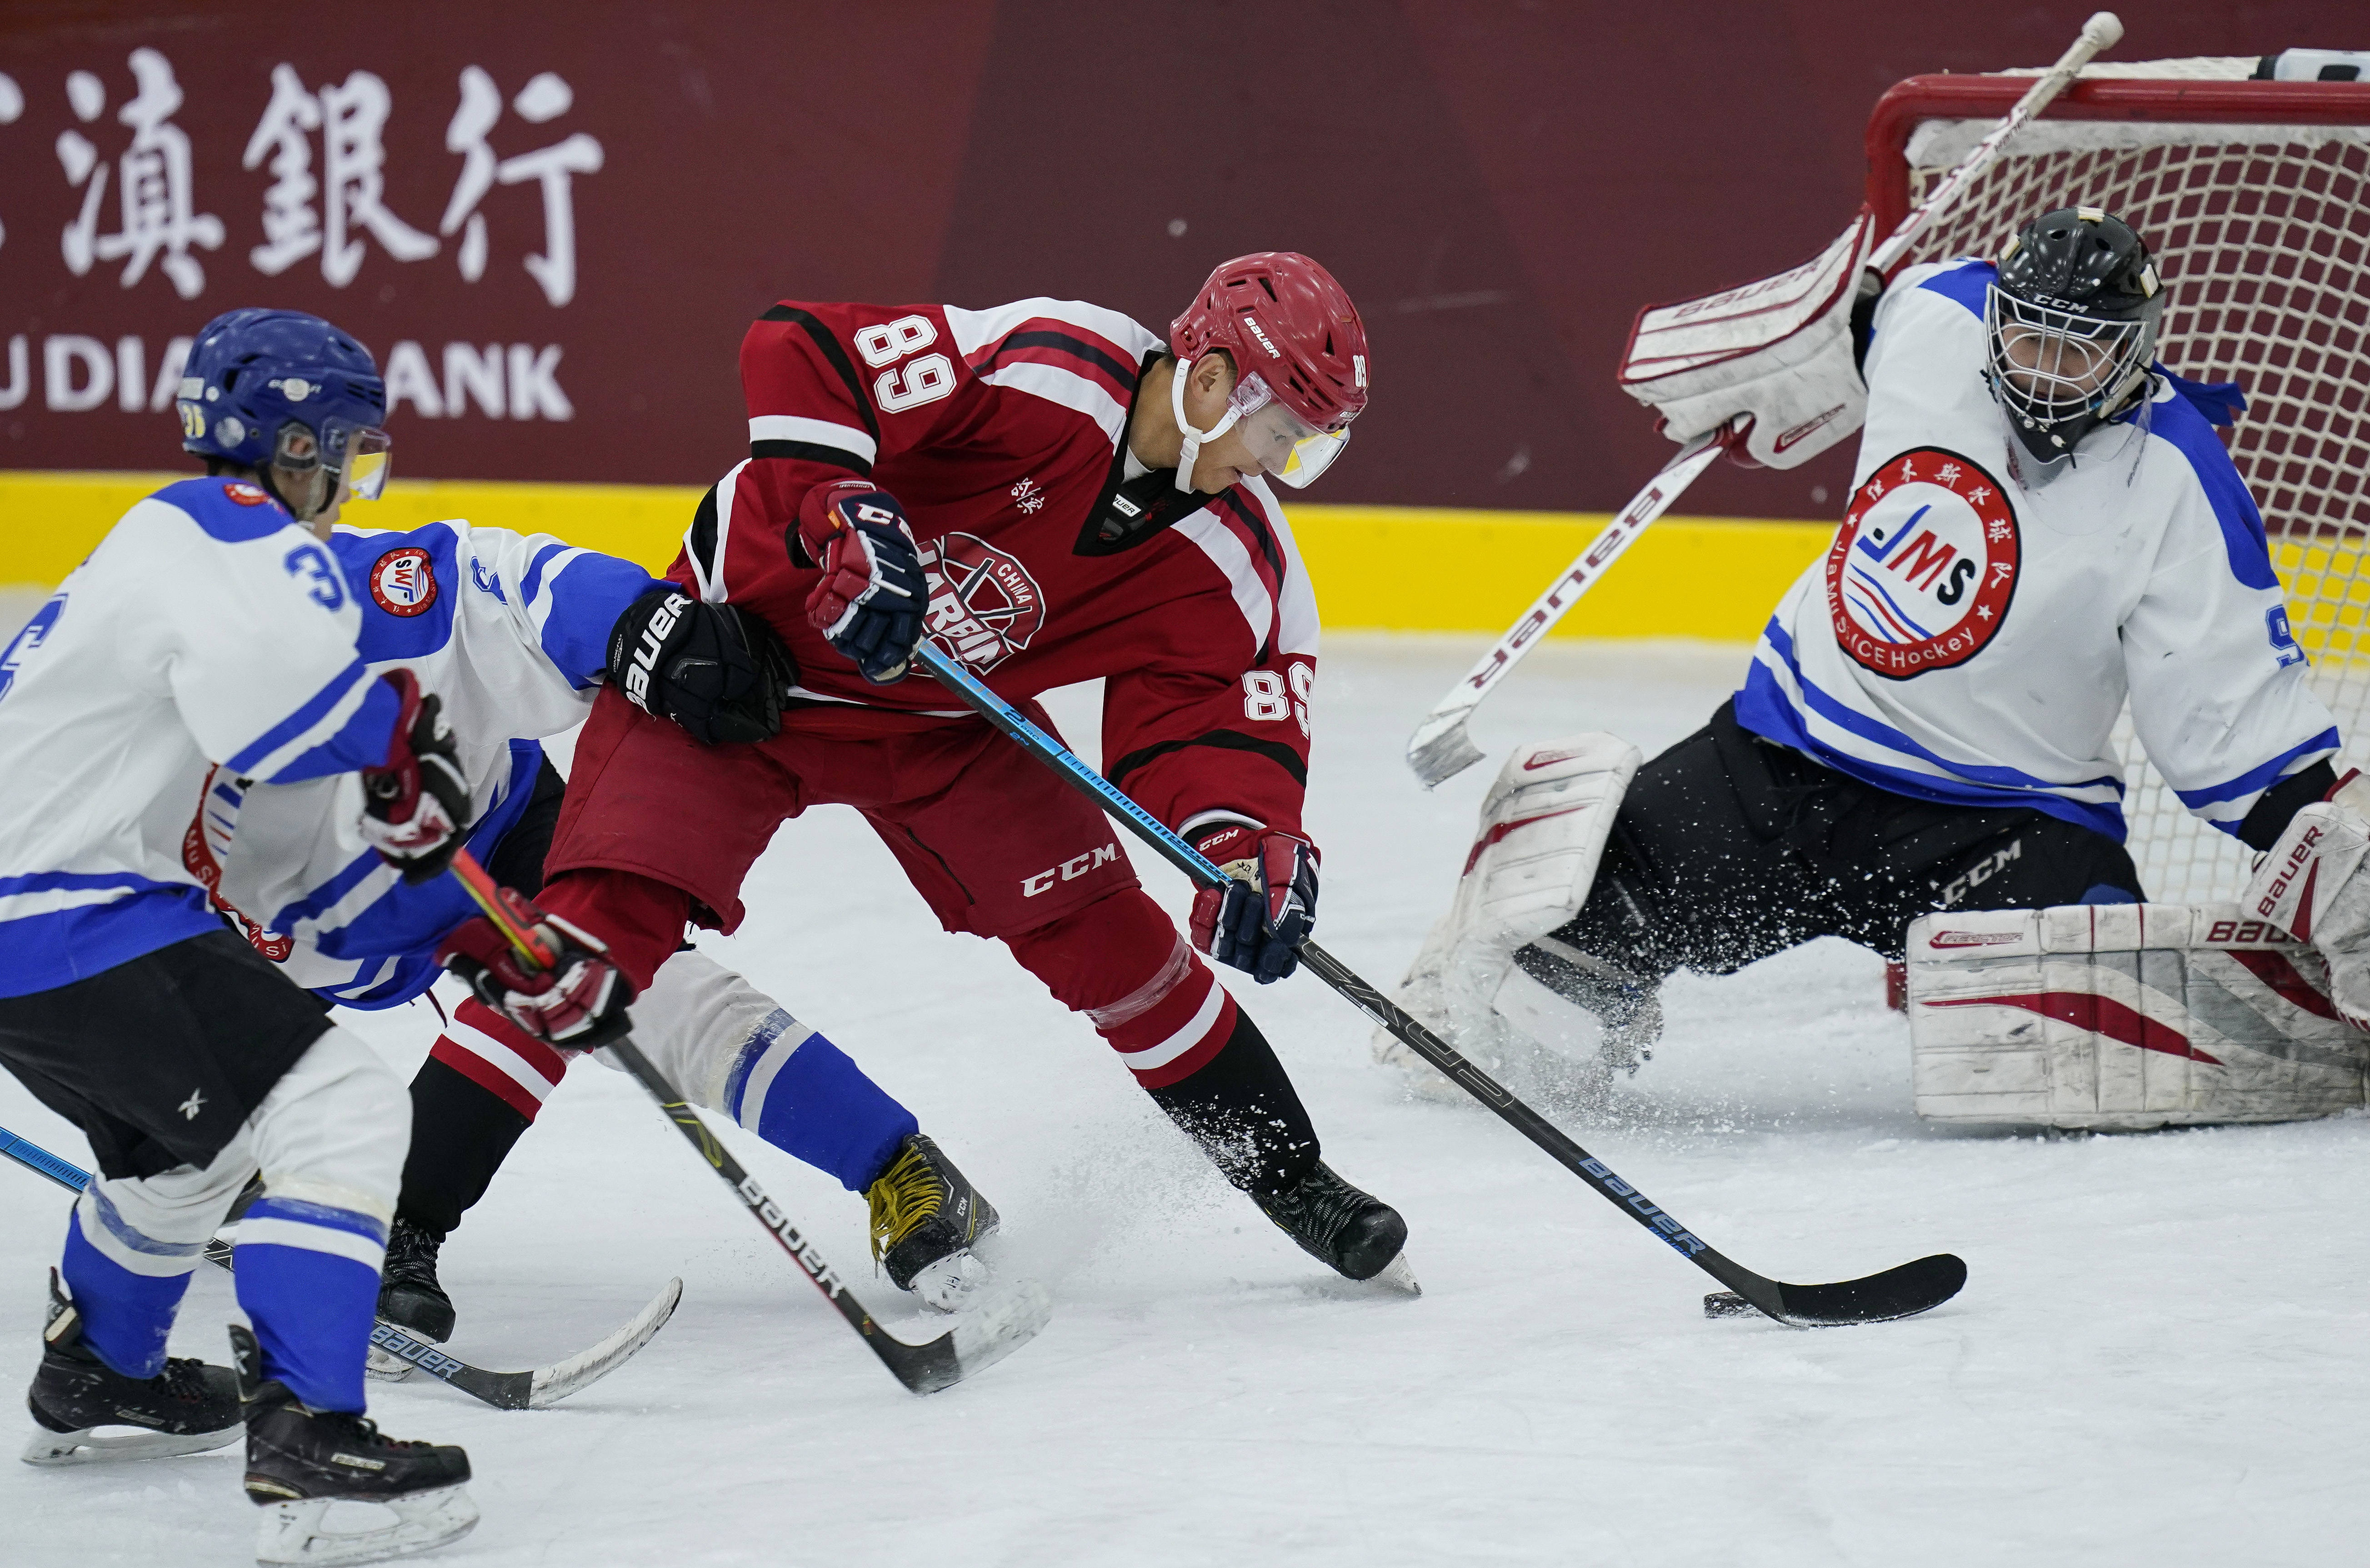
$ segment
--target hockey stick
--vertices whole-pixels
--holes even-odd
[[[1865,1278],[1808,1286],[1771,1280],[1736,1263],[1712,1248],[1375,989],[1310,940],[1296,949],[1306,965],[1365,1015],[1412,1048],[1536,1145],[1665,1243],[1774,1320],[1804,1327],[1878,1321],[1915,1315],[1949,1300],[1965,1283],[1965,1264],[1951,1253],[1932,1255]],[[1229,881],[1217,866],[926,640],[915,651],[915,661],[1005,734],[1013,739],[1201,886],[1224,887]]]
[[[696,1151],[906,1389],[922,1395],[938,1391],[1006,1357],[1033,1337],[1050,1319],[1051,1299],[1042,1286],[1031,1279],[984,1291],[949,1332],[919,1345],[897,1340],[882,1330],[800,1229],[768,1196],[627,1034],[604,1047],[638,1079]],[[465,848],[455,856],[451,871],[521,957],[540,970],[554,967],[559,956],[537,930],[521,924],[499,898],[498,885]]]
[[[375,1320],[369,1343],[489,1404],[504,1410],[544,1409],[604,1377],[631,1357],[665,1324],[681,1298],[682,1281],[673,1279],[637,1316],[602,1342],[563,1361],[530,1371],[495,1372],[466,1363],[382,1318]],[[0,1128],[0,1153],[79,1194],[91,1180],[89,1173],[4,1128]],[[202,1256],[226,1272],[234,1269],[234,1248],[217,1237],[205,1241]]]
[[[1467,720],[1498,681],[1577,603],[1627,548],[1710,467],[1720,449],[1738,444],[1749,421],[1739,417],[1692,443],[1645,487],[1419,724],[1408,744],[1407,762],[1427,790],[1434,787],[1483,757],[1466,732]],[[1893,271],[1926,228],[1993,165],[2008,141],[2060,95],[2094,56],[2121,39],[2123,28],[2114,14],[2101,11],[2087,20],[2077,40],[2053,67],[2037,78],[2008,113],[1872,251],[1865,267],[1883,277]]]

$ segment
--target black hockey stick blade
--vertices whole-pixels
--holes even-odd
[[[947,1332],[918,1345],[897,1340],[881,1328],[811,1242],[765,1193],[653,1064],[626,1037],[606,1047],[642,1084],[694,1148],[904,1387],[920,1395],[937,1392],[1004,1358],[1032,1338],[1051,1318],[1051,1297],[1041,1284],[1027,1279],[981,1291]]]
[[[1962,1287],[1968,1275],[1964,1262],[1953,1254],[1940,1252],[1863,1278],[1819,1285],[1798,1285],[1755,1278],[1746,1283],[1760,1286],[1748,1294],[1717,1292],[1705,1296],[1704,1308],[1706,1318],[1736,1317],[1757,1311],[1794,1327],[1839,1326],[1896,1320],[1919,1314],[1951,1299]]]

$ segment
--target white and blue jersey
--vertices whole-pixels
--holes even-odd
[[[2127,696],[2139,742],[2188,810],[2232,834],[2267,786],[2336,752],[2340,735],[2307,684],[2257,507],[2214,431],[2236,398],[2157,372],[2142,407],[2085,438],[2069,470],[2038,490],[2019,483],[2007,425],[1980,375],[1985,360],[1985,296],[1996,271],[1985,261],[1959,260],[1907,270],[1880,301],[1866,371],[1870,399],[1849,505],[1832,548],[1789,588],[1764,632],[1734,710],[1743,727],[1860,780],[1914,798],[1973,807],[2029,807],[2123,840],[2123,774],[2110,737]]]
[[[191,478],[169,485],[134,505],[0,654],[0,758],[6,758],[6,789],[0,792],[0,997],[26,996],[83,979],[178,940],[222,928],[181,852],[190,803],[213,763],[279,788],[335,788],[328,779],[385,760],[399,702],[356,650],[362,612],[338,560],[261,488],[232,478]]]
[[[472,852],[483,861],[523,812],[543,756],[541,742],[582,721],[604,672],[608,634],[627,605],[662,582],[636,565],[558,541],[448,520],[404,534],[339,528],[329,544],[358,604],[360,659],[374,675],[401,666],[440,698],[473,791]],[[209,861],[219,898],[250,927],[250,938],[296,982],[343,1006],[381,1009],[410,999],[434,980],[436,944],[477,908],[451,877],[409,885],[362,839],[360,780],[332,778],[302,784],[252,781],[227,766],[179,798],[180,822]]]

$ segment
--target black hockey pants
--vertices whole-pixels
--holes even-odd
[[[1899,960],[1908,924],[1940,908],[1993,909],[2137,901],[2143,896],[2134,866],[2123,847],[2101,835],[2032,810],[1960,807],[1922,801],[1860,782],[1744,730],[1725,703],[1706,727],[1644,765],[1628,790],[1593,888],[1579,916],[1554,937],[1649,984],[1680,968],[1721,974],[1820,936],[1839,936]]]

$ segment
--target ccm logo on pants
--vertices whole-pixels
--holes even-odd
[[[1064,882],[1074,880],[1102,865],[1116,862],[1120,855],[1115,840],[1100,847],[1067,859],[1057,866],[1022,879],[1023,897],[1033,897],[1048,890],[1057,878]]]

